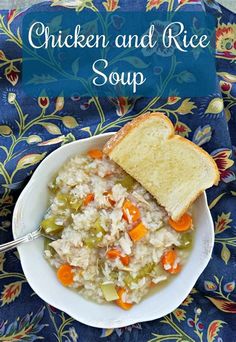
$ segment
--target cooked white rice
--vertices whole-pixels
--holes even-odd
[[[53,217],[56,225],[63,231],[57,240],[50,243],[50,247],[45,250],[45,256],[51,265],[57,269],[63,264],[70,264],[73,269],[73,283],[71,287],[76,289],[80,294],[99,303],[106,302],[100,285],[109,281],[117,288],[124,288],[126,291],[122,298],[126,303],[138,303],[150,291],[150,284],[157,284],[173,277],[168,271],[169,265],[162,266],[160,261],[165,251],[180,246],[182,233],[178,233],[168,225],[168,216],[164,209],[160,207],[150,194],[139,184],[133,181],[133,186],[128,177],[128,186],[123,184],[122,180],[127,179],[126,173],[105,157],[101,160],[92,158],[88,156],[76,156],[66,163],[50,186],[52,192],[50,207],[45,217],[46,221]],[[131,223],[132,219],[127,212],[128,220],[124,219],[122,207],[126,198],[139,209],[141,216],[141,221],[148,230],[147,234],[140,240],[133,242],[129,235],[129,231],[138,223]],[[119,258],[109,259],[106,252],[111,249],[117,249],[122,256],[129,256],[129,264],[125,266]],[[177,249],[178,257],[176,262],[183,265],[191,249]],[[94,194],[94,199],[85,206],[83,201],[88,194]]]

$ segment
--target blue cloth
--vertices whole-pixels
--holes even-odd
[[[149,10],[168,9],[183,10],[210,11],[219,18],[216,29],[217,45],[216,61],[217,69],[215,92],[203,98],[136,99],[132,98],[107,99],[77,98],[38,99],[26,97],[21,88],[21,49],[20,28],[25,11],[0,11],[0,217],[0,243],[12,240],[11,227],[11,220],[14,204],[19,194],[39,162],[48,154],[62,144],[92,135],[116,130],[134,116],[150,110],[157,110],[166,114],[174,123],[176,132],[190,139],[210,153],[217,163],[221,176],[220,185],[207,191],[208,199],[215,225],[216,240],[212,258],[190,294],[178,309],[161,319],[150,322],[141,323],[121,329],[95,329],[75,321],[64,313],[43,302],[30,288],[22,272],[18,255],[16,251],[0,254],[0,341],[34,341],[44,338],[46,342],[61,341],[157,341],[184,341],[233,342],[236,338],[235,320],[236,304],[235,282],[236,274],[235,262],[236,258],[236,182],[234,161],[236,154],[236,16],[223,8],[218,6],[212,1],[184,0],[180,1],[164,0],[149,0],[127,1],[121,0],[93,1],[88,0],[81,3],[101,9],[116,10],[118,6],[122,9]],[[46,11],[53,3],[59,5],[62,1],[51,1],[35,6]],[[106,121],[101,124],[103,115]]]

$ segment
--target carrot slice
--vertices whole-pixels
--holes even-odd
[[[132,309],[130,308],[134,305],[133,304],[124,302],[122,299],[122,295],[127,291],[123,288],[119,288],[117,291],[119,297],[120,298],[116,300],[116,304],[122,308],[122,309],[127,310]]]
[[[83,202],[83,203],[86,207],[90,202],[94,200],[94,195],[95,194],[92,193],[88,194],[85,198]]]
[[[59,280],[64,286],[68,286],[73,284],[73,275],[72,268],[71,266],[67,264],[62,264],[57,271],[57,276]]]
[[[103,157],[103,155],[102,151],[101,151],[97,149],[93,149],[93,150],[88,151],[88,155],[93,159],[100,159],[100,161]]]
[[[165,252],[161,259],[161,262],[164,269],[166,271],[169,273],[174,274],[179,273],[181,269],[181,267],[179,264],[175,265],[176,261],[177,255],[176,251],[171,249],[172,250],[168,250],[170,251]],[[168,265],[170,267],[167,269],[164,267]]]
[[[130,257],[127,255],[125,256],[120,256],[120,259],[122,263],[124,266],[128,266],[130,261]]]
[[[175,221],[170,218],[169,218],[168,222],[171,227],[178,232],[182,232],[186,231],[191,228],[192,224],[192,218],[189,214],[185,213],[178,221]]]
[[[133,222],[134,222],[140,219],[141,216],[140,213],[139,209],[130,201],[127,198],[124,203],[122,209],[123,213],[123,217],[128,223],[129,221],[129,216],[131,217],[132,221]]]
[[[128,233],[131,239],[135,242],[141,239],[147,234],[148,230],[141,221],[140,223],[131,230]]]
[[[117,259],[115,258],[120,257],[120,251],[116,249],[111,249],[109,250],[108,250],[106,254],[109,259]]]
[[[168,264],[172,266],[174,263],[177,257],[176,251],[171,249],[171,250],[165,252],[161,259],[162,265]]]
[[[117,249],[111,249],[107,251],[106,256],[110,259],[115,260],[113,259],[119,258],[122,263],[124,266],[128,266],[130,261],[130,260],[129,256],[121,256],[120,251]]]
[[[181,265],[179,264],[177,264],[175,268],[173,265],[169,271],[169,273],[174,274],[176,274],[180,272],[181,270]]]

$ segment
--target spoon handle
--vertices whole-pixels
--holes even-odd
[[[0,245],[0,253],[8,251],[17,247],[23,243],[25,243],[33,240],[38,238],[41,234],[39,230],[37,230],[24,236],[14,240]]]

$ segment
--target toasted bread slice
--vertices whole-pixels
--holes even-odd
[[[197,197],[206,189],[218,183],[219,179],[219,172],[216,164],[212,157],[201,148],[190,141],[180,136],[176,135],[172,123],[167,117],[160,113],[146,113],[136,118],[127,124],[108,141],[104,147],[103,152],[135,179],[148,191],[154,196],[160,205],[164,207],[173,220],[177,220],[182,216]]]

